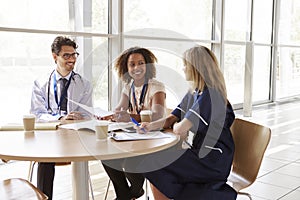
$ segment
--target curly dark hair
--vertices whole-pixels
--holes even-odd
[[[51,51],[57,55],[59,55],[59,53],[61,50],[62,46],[71,46],[75,49],[79,48],[78,47],[75,41],[76,40],[71,40],[70,38],[63,36],[57,36],[54,40],[51,46]]]
[[[146,65],[146,75],[145,73],[146,79],[156,78],[156,73],[155,62],[157,62],[157,59],[153,53],[149,50],[145,48],[137,47],[131,47],[123,52],[117,59],[115,65],[115,69],[117,70],[118,74],[118,75],[124,82],[129,83],[132,78],[129,74],[127,65],[128,59],[130,55],[136,53],[140,54],[144,57]]]

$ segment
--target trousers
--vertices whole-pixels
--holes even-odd
[[[39,189],[48,196],[48,200],[52,200],[53,192],[53,184],[55,172],[55,163],[38,163],[37,180],[37,185],[38,189]]]
[[[144,182],[145,178],[144,178],[143,174],[137,173],[131,173],[117,170],[108,166],[103,163],[102,163],[104,168],[111,180],[113,184],[117,198],[117,200],[129,200],[133,198],[137,198],[143,195],[144,191],[142,190]],[[129,181],[130,185],[129,187],[127,180]]]

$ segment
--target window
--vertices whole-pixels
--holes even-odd
[[[0,26],[4,27],[33,29],[44,30],[67,31],[79,31],[103,33],[107,33],[108,28],[108,1],[104,0],[95,0],[75,1],[69,1],[53,0],[49,1],[31,0],[8,0],[10,1],[0,0],[1,5],[0,22]]]
[[[19,1],[14,0],[10,1],[0,0],[1,4],[0,23],[0,42],[1,48],[0,69],[2,73],[0,75],[0,86],[1,92],[4,97],[0,107],[1,113],[6,113],[0,116],[0,122],[21,120],[22,115],[29,112],[30,106],[31,93],[34,80],[39,79],[47,80],[48,76],[55,67],[51,52],[51,44],[56,36],[70,34],[70,38],[75,38],[79,47],[78,50],[80,54],[77,60],[76,71],[93,83],[94,89],[94,93],[95,105],[107,108],[108,96],[108,40],[103,33],[107,33],[108,29],[108,1],[104,0],[91,0],[83,1],[79,5],[77,1],[62,1],[58,0],[50,1],[29,0]]]
[[[275,0],[249,0],[245,1],[235,0],[203,0],[199,1],[189,0],[184,1],[180,0],[124,0],[120,1],[102,0],[67,1],[55,0],[51,1],[29,0],[0,0],[1,5],[0,22],[0,71],[0,87],[3,97],[0,109],[6,115],[1,115],[0,121],[14,121],[15,117],[29,112],[32,85],[35,79],[44,77],[54,69],[55,65],[51,56],[50,46],[54,38],[58,35],[67,35],[76,39],[79,46],[80,55],[77,61],[76,71],[92,82],[94,89],[94,106],[105,109],[114,108],[120,97],[120,82],[112,66],[120,52],[132,46],[140,46],[148,48],[154,52],[158,59],[157,70],[157,79],[165,83],[167,91],[167,107],[175,107],[189,86],[184,79],[181,56],[185,50],[197,44],[205,45],[214,51],[218,59],[225,78],[229,99],[236,108],[242,108],[244,99],[249,87],[245,87],[245,68],[247,44],[252,43],[253,56],[251,59],[253,66],[252,98],[253,104],[286,98],[300,94],[300,30],[300,2],[296,0],[276,1],[281,3],[276,10],[273,7]]]
[[[300,2],[296,0],[288,0],[286,1],[281,1],[280,10],[280,16],[278,38],[279,42],[278,55],[276,85],[276,93],[278,99],[282,98],[286,98],[292,96],[299,95],[300,91],[300,66],[299,62],[300,48],[300,27],[298,26],[300,22]]]
[[[1,44],[2,48],[0,50],[1,55],[0,62],[0,68],[1,72],[0,75],[1,89],[2,97],[1,109],[1,113],[6,113],[1,115],[1,121],[10,121],[18,116],[21,117],[24,113],[28,113],[30,108],[31,89],[33,85],[33,81],[39,77],[44,76],[53,69],[55,64],[52,59],[51,50],[51,44],[55,36],[53,35],[45,35],[26,33],[4,32],[0,32]]]
[[[211,40],[212,9],[212,0],[203,0],[199,1],[189,0],[185,0],[184,3],[180,0],[163,0],[165,1],[158,0],[124,0],[124,32],[128,32],[131,34],[136,35],[134,30],[139,29],[163,29],[173,31],[180,34],[192,39],[200,39]],[[154,31],[147,36],[156,36],[169,37],[166,35],[160,34],[161,32]]]
[[[182,70],[182,55],[185,50],[194,46],[203,40],[211,40],[212,28],[212,0],[196,1],[188,0],[183,2],[179,0],[166,0],[162,1],[156,0],[152,1],[144,0],[124,0],[124,50],[133,46],[140,46],[148,48],[155,54],[158,59],[157,70],[157,79],[166,85],[167,99],[167,107],[172,108],[176,106],[186,92],[189,86],[185,80],[184,74]],[[210,49],[210,44],[206,44]]]
[[[263,1],[249,1],[229,0],[225,2],[225,20],[224,37],[225,41],[224,48],[224,74],[227,86],[229,100],[234,104],[238,105],[239,108],[243,106],[244,98],[248,98],[246,93],[251,94],[253,103],[258,102],[265,102],[270,101],[271,81],[271,55],[272,17],[273,9],[271,0]],[[253,66],[252,83],[245,82],[245,76],[249,76],[251,72],[246,68],[245,70],[246,61],[249,63],[249,66]],[[250,51],[253,51],[253,57],[246,60],[246,44],[251,47]],[[252,92],[247,91],[252,88]],[[245,83],[247,90],[245,92]],[[253,13],[252,11],[251,7],[253,7]]]
[[[285,98],[291,96],[299,95],[300,91],[300,48],[296,48],[280,47],[278,53],[278,60],[277,73],[276,82],[277,88],[276,92],[277,96],[278,99],[283,98]]]
[[[255,0],[253,4],[253,28],[252,33],[253,33],[252,37],[254,42],[257,43],[271,44],[272,29],[272,25],[273,1],[271,0],[265,0],[263,1]]]

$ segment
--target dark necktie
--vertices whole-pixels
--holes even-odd
[[[60,106],[60,110],[63,111],[67,111],[67,91],[65,91],[65,88],[67,83],[67,79],[65,78],[61,78],[60,80],[59,78],[60,84],[60,89],[61,95],[65,95],[63,99],[61,101]]]

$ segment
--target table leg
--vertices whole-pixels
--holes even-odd
[[[72,162],[72,180],[73,196],[73,200],[88,200],[89,198],[88,176],[88,162]]]

